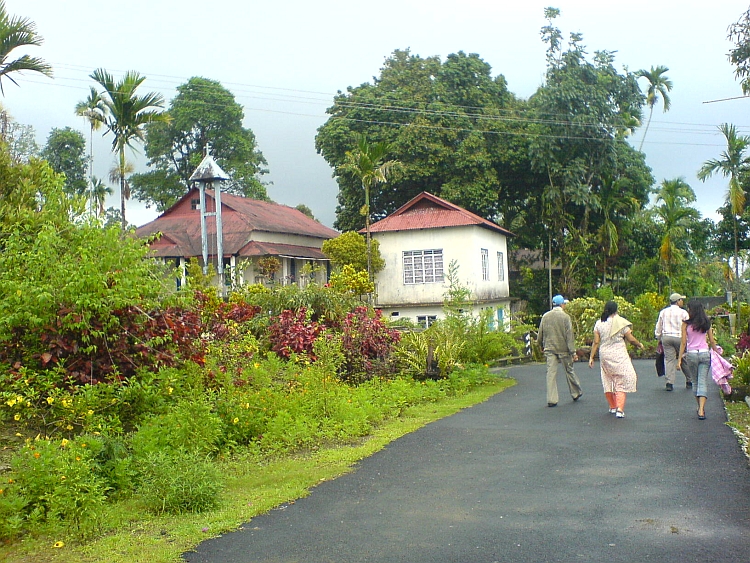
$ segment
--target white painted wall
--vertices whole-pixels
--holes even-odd
[[[457,227],[380,233],[373,233],[372,237],[379,241],[381,254],[386,264],[385,268],[375,276],[377,287],[377,306],[389,308],[417,305],[428,306],[440,306],[448,289],[447,280],[440,283],[405,284],[403,274],[403,251],[443,249],[443,275],[448,273],[450,262],[454,260],[459,264],[458,275],[459,283],[472,291],[472,299],[484,302],[505,302],[509,296],[506,236],[500,233],[476,226]],[[487,248],[489,260],[489,280],[482,280],[481,248]],[[498,279],[497,252],[503,253],[503,280]]]

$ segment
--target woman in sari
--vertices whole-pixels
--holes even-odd
[[[593,368],[594,358],[598,350],[601,370],[601,378],[605,396],[609,406],[609,413],[614,414],[618,418],[625,418],[624,410],[627,393],[636,392],[637,377],[625,343],[627,341],[641,349],[645,348],[634,336],[631,329],[632,323],[617,314],[617,303],[609,300],[605,305],[601,318],[596,323],[594,329],[594,338],[589,361],[589,367]]]

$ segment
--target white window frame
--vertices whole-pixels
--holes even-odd
[[[481,254],[481,258],[482,280],[485,281],[490,281],[489,268],[489,256],[488,249],[480,249]]]
[[[498,281],[505,281],[504,268],[504,252],[497,252],[498,274]]]
[[[402,252],[403,275],[403,283],[406,285],[411,285],[431,283],[442,283],[444,279],[443,262],[443,249],[429,249],[427,250],[414,250]]]

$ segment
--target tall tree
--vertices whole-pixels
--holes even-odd
[[[665,73],[670,70],[666,67],[661,65],[656,67],[652,66],[650,70],[639,69],[635,74],[637,78],[645,78],[648,82],[648,86],[646,94],[646,103],[649,107],[649,117],[639,148],[639,152],[642,148],[651,122],[654,107],[660,98],[662,99],[663,112],[668,112],[671,106],[671,101],[668,94],[671,91],[673,84],[667,77]]]
[[[100,94],[106,110],[100,118],[108,132],[113,135],[112,151],[117,155],[119,171],[126,170],[125,148],[130,147],[134,150],[133,142],[144,140],[144,127],[151,122],[168,122],[168,116],[157,111],[163,107],[163,98],[160,94],[152,92],[142,95],[137,94],[138,87],[145,81],[145,77],[134,71],[128,71],[122,79],[116,82],[111,74],[101,68],[94,71],[90,77],[104,89]],[[126,188],[126,178],[122,173],[119,178],[120,192],[122,229],[125,230],[127,223],[125,214]]]
[[[210,145],[212,155],[231,179],[222,189],[234,194],[261,200],[268,200],[266,189],[261,180],[262,175],[267,174],[267,162],[257,147],[256,137],[251,130],[243,126],[244,112],[242,106],[236,102],[233,94],[216,81],[193,76],[186,84],[177,87],[178,93],[170,103],[167,113],[171,120],[167,123],[152,123],[146,127],[146,140],[145,149],[152,171],[134,175],[131,181],[136,197],[162,211],[168,208],[187,192],[190,186],[189,178],[204,156],[205,149]]]
[[[729,183],[726,198],[733,216],[734,236],[734,258],[735,280],[739,280],[739,258],[738,219],[744,212],[746,196],[742,180],[750,168],[750,157],[746,156],[745,152],[750,145],[750,137],[738,134],[736,127],[726,123],[719,126],[719,129],[724,136],[728,147],[722,153],[719,159],[711,159],[705,162],[698,173],[698,178],[703,181],[718,173],[729,179]]]
[[[65,182],[63,188],[68,195],[86,195],[88,183],[86,179],[86,160],[85,139],[81,133],[69,127],[62,128],[53,128],[49,135],[45,146],[42,150],[40,156],[47,161],[56,172],[65,174]]]
[[[52,67],[40,58],[25,55],[12,59],[11,54],[16,48],[28,46],[40,46],[44,39],[36,32],[36,24],[27,18],[8,15],[4,0],[0,0],[0,93],[4,94],[2,79],[6,78],[17,85],[14,74],[26,71],[36,72],[52,77]]]
[[[632,132],[633,123],[640,119],[643,98],[633,73],[620,74],[614,67],[613,52],[599,51],[588,61],[581,34],[571,33],[567,46],[563,46],[562,33],[552,23],[561,13],[556,8],[546,8],[545,14],[548,24],[542,28],[542,38],[547,44],[547,69],[544,83],[529,101],[536,121],[530,128],[530,152],[532,168],[545,178],[537,191],[537,221],[545,225],[549,264],[554,244],[562,268],[561,289],[574,296],[586,281],[587,260],[595,231],[606,221],[602,214],[602,195],[608,183],[612,183],[629,174],[628,168],[636,166],[639,170],[627,184],[632,195],[642,208],[648,200],[648,193],[653,180],[643,158],[636,158],[625,139]]]
[[[338,167],[345,162],[355,135],[365,134],[370,143],[387,142],[392,148],[391,156],[401,162],[399,176],[371,195],[370,205],[373,221],[384,217],[424,190],[456,203],[484,217],[508,224],[518,215],[525,213],[527,197],[538,177],[529,166],[527,123],[522,114],[525,104],[508,91],[503,75],[493,76],[491,67],[476,54],[456,53],[448,55],[443,62],[438,56],[423,58],[412,54],[407,50],[396,50],[386,61],[378,76],[372,82],[349,88],[335,97],[333,105],[327,110],[329,118],[316,134],[316,148],[334,170],[339,187],[335,227],[343,232],[364,228],[364,217],[359,214],[365,200],[361,184],[352,176],[336,174]]]
[[[106,198],[114,193],[113,189],[108,186],[100,179],[92,175],[91,182],[91,190],[90,199],[92,208],[96,216],[100,217],[104,216],[105,212]]]
[[[338,167],[340,173],[349,174],[355,177],[361,184],[365,197],[365,204],[361,212],[365,216],[366,239],[367,269],[369,278],[372,279],[372,268],[370,226],[370,192],[379,184],[385,184],[393,171],[400,164],[395,160],[385,160],[390,152],[390,146],[384,142],[370,144],[364,135],[356,135],[356,148],[346,152],[346,161]]]
[[[103,123],[106,107],[98,91],[92,86],[90,86],[90,91],[87,98],[77,103],[75,107],[75,114],[85,118],[90,128],[88,168],[88,172],[91,192],[90,199],[92,210],[96,208],[94,201],[94,187],[93,164],[94,157],[93,148],[93,133],[101,128]]]
[[[728,39],[734,43],[735,47],[729,51],[728,57],[731,63],[736,67],[735,72],[736,78],[741,79],[741,84],[742,90],[745,95],[750,94],[750,9],[748,9],[738,20],[729,26],[728,31]]]
[[[657,192],[657,205],[654,210],[661,223],[662,229],[659,255],[668,279],[669,291],[672,292],[672,281],[674,274],[674,266],[685,260],[685,250],[690,226],[700,218],[698,211],[689,205],[694,202],[696,198],[693,189],[681,178],[670,180],[664,180]]]

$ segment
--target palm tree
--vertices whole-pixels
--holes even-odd
[[[693,189],[681,178],[670,180],[663,180],[660,188],[657,193],[656,202],[662,204],[656,206],[655,213],[661,219],[663,226],[659,255],[667,273],[670,294],[672,290],[672,278],[674,266],[684,259],[684,254],[680,248],[680,241],[684,240],[687,229],[691,223],[699,218],[699,212],[688,204],[694,203],[696,198]]]
[[[360,134],[356,136],[357,149],[345,152],[345,162],[339,166],[339,171],[350,174],[360,181],[365,194],[365,204],[361,211],[365,218],[368,278],[372,281],[371,262],[370,217],[370,197],[371,191],[378,184],[386,184],[389,176],[400,164],[397,160],[384,160],[390,150],[390,145],[384,141],[372,144],[368,143],[365,136]]]
[[[105,69],[96,69],[90,77],[104,89],[100,95],[105,108],[103,115],[95,116],[107,129],[106,133],[113,133],[112,151],[118,155],[120,191],[122,229],[126,228],[125,201],[129,196],[124,171],[127,167],[125,156],[125,147],[133,148],[133,141],[145,141],[145,124],[160,121],[168,121],[168,116],[156,110],[163,108],[164,102],[162,94],[151,92],[141,96],[136,95],[136,91],[146,78],[134,71],[129,71],[118,83]]]
[[[91,178],[91,197],[90,199],[92,207],[97,217],[103,216],[105,212],[105,204],[107,196],[111,195],[115,192],[100,179],[93,176]],[[119,177],[118,175],[117,181],[119,181]]]
[[[604,251],[602,283],[606,283],[607,263],[607,256],[615,256],[619,252],[620,230],[619,226],[625,218],[638,211],[639,203],[635,198],[629,195],[627,189],[629,181],[625,179],[605,180],[598,204],[604,221],[598,231],[598,237]]]
[[[92,210],[95,208],[93,193],[94,186],[93,167],[93,132],[99,130],[103,123],[106,108],[98,91],[92,86],[88,97],[84,100],[77,103],[75,107],[75,114],[85,118],[90,127],[90,135],[89,168],[89,187],[91,191],[89,200]]]
[[[742,174],[747,172],[750,167],[750,158],[744,155],[745,151],[750,145],[750,137],[739,135],[734,125],[724,123],[719,128],[727,141],[727,148],[721,155],[720,159],[712,159],[705,162],[698,173],[698,177],[701,181],[705,181],[715,173],[721,173],[725,178],[729,177],[729,184],[726,199],[733,215],[734,237],[734,256],[735,280],[739,280],[738,223],[738,217],[742,215],[744,211],[746,195],[741,180]]]
[[[666,112],[671,108],[671,102],[668,93],[672,88],[672,82],[666,77],[665,73],[670,69],[662,65],[655,67],[652,66],[650,72],[642,69],[635,73],[637,78],[646,78],[649,84],[646,96],[646,102],[650,109],[649,117],[646,128],[639,147],[640,152],[649,128],[654,108],[661,95],[663,102],[663,111]]]
[[[0,0],[0,92],[4,97],[4,91],[1,78],[5,78],[18,85],[11,73],[19,73],[23,71],[31,71],[40,73],[52,77],[52,67],[45,62],[41,58],[24,55],[15,59],[9,59],[11,52],[19,47],[30,46],[40,46],[44,39],[36,33],[36,24],[29,19],[16,16],[10,16],[7,12],[4,0]]]

